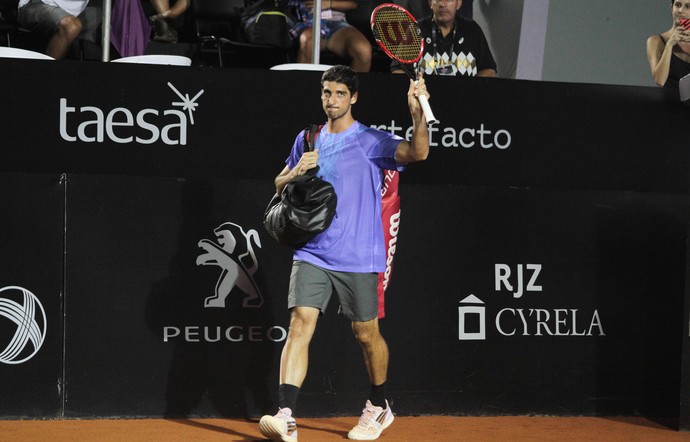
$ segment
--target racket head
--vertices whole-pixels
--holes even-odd
[[[424,43],[418,23],[411,13],[399,5],[392,3],[385,3],[376,7],[372,12],[370,21],[373,36],[381,49],[391,58],[401,63],[408,64],[418,62],[423,54]]]

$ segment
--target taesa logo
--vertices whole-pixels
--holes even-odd
[[[100,143],[107,141],[122,144],[132,143],[145,145],[161,142],[167,145],[176,145],[185,146],[187,142],[187,134],[189,126],[194,124],[194,113],[199,105],[196,100],[204,93],[203,88],[192,97],[187,93],[183,94],[168,81],[168,86],[180,100],[171,102],[171,109],[159,109],[147,108],[135,110],[123,107],[117,107],[113,109],[104,109],[91,105],[85,106],[69,105],[67,98],[60,98],[59,130],[62,139],[69,142]]]
[[[47,324],[45,312],[38,298],[28,290],[18,286],[9,286],[0,289],[0,330],[4,331],[0,335],[0,362],[7,364],[20,364],[27,361],[37,354],[45,339]]]

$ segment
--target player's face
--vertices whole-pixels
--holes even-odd
[[[455,19],[456,11],[459,10],[462,4],[462,0],[429,0],[429,5],[432,10],[434,18],[439,25],[448,24],[452,23]]]
[[[327,81],[322,84],[322,92],[321,96],[322,102],[322,106],[329,119],[334,120],[350,114],[352,105],[357,101],[357,92],[353,96],[345,84],[329,81]]]

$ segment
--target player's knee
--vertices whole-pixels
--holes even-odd
[[[380,336],[379,332],[377,328],[367,324],[357,324],[353,326],[353,332],[356,339],[360,344],[365,345],[370,343],[376,340]]]
[[[294,337],[298,337],[304,334],[306,328],[305,321],[300,318],[292,318],[290,322],[289,331],[290,336]]]
[[[302,316],[298,314],[294,314],[291,318],[288,334],[291,339],[302,339],[309,338],[313,332],[315,327],[315,323],[310,319]]]

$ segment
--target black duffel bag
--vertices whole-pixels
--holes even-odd
[[[281,194],[275,194],[271,200],[265,212],[263,223],[266,230],[278,243],[295,248],[301,247],[316,235],[325,231],[330,225],[335,214],[337,202],[337,196],[333,187],[330,183],[317,176],[320,167],[316,166],[308,171],[304,175],[298,176],[288,182]],[[305,152],[313,151],[313,143],[318,133],[317,125],[305,129]]]

